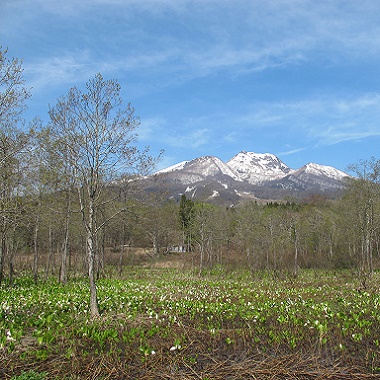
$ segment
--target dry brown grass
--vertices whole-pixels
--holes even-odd
[[[189,325],[175,327],[172,335],[186,337],[186,342],[180,350],[170,351],[173,336],[163,337],[153,337],[151,343],[156,349],[156,354],[144,356],[138,349],[136,342],[129,345],[122,343],[118,354],[105,351],[100,355],[89,349],[84,356],[85,346],[76,347],[70,358],[63,354],[50,355],[48,360],[37,360],[32,357],[21,359],[19,349],[10,354],[2,353],[0,357],[0,379],[9,379],[13,376],[32,369],[37,372],[48,372],[47,379],[69,379],[96,380],[100,379],[119,380],[135,379],[144,380],[153,379],[172,380],[177,379],[182,380],[197,379],[208,380],[249,379],[280,379],[317,380],[380,379],[380,374],[371,373],[363,358],[350,356],[335,357],[329,350],[319,350],[317,346],[306,345],[290,353],[288,348],[279,346],[268,349],[264,341],[262,346],[255,346],[249,338],[249,332],[221,331],[218,336],[212,336],[209,331],[196,329]],[[229,345],[225,344],[225,336],[231,337],[235,343]],[[143,320],[137,320],[132,323],[148,323]]]
[[[262,353],[248,357],[243,353],[224,356],[217,352],[201,352],[199,345],[195,344],[192,353],[196,353],[196,362],[189,361],[189,352],[163,356],[159,355],[150,357],[145,360],[122,357],[113,358],[107,355],[96,355],[85,357],[79,357],[68,359],[60,356],[50,357],[48,361],[42,361],[26,363],[12,355],[5,360],[1,360],[0,379],[10,379],[12,374],[19,373],[31,369],[40,372],[48,372],[47,379],[78,379],[87,380],[108,379],[117,380],[138,379],[142,380],[159,379],[171,380],[178,379],[185,380],[189,379],[216,380],[239,379],[297,379],[301,380],[318,379],[335,379],[339,380],[358,379],[380,379],[380,375],[369,373],[354,361],[344,363],[336,361],[328,366],[324,365],[319,358],[308,355],[292,354],[273,355],[265,357]],[[11,372],[6,368],[12,368]]]

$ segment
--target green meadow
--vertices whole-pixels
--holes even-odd
[[[171,269],[152,269],[142,268],[130,268],[118,279],[99,279],[97,283],[101,317],[90,319],[88,281],[84,278],[71,279],[65,286],[50,278],[36,285],[30,277],[19,277],[11,288],[5,284],[0,289],[0,366],[2,378],[59,379],[157,379],[296,378],[324,378],[317,376],[334,375],[345,379],[361,373],[362,378],[380,378],[380,305],[379,276],[376,272],[364,290],[350,272],[302,271],[297,279],[290,277],[279,279],[264,274],[252,278],[249,272],[238,271],[227,273],[216,269],[200,277],[189,270],[181,272]]]

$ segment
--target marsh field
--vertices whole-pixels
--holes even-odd
[[[363,284],[355,273],[350,271],[335,271],[301,270],[296,279],[291,275],[249,271],[241,268],[227,270],[216,265],[200,274],[189,266],[180,264],[182,254],[164,256],[154,260],[148,257],[135,264],[124,266],[122,273],[109,271],[97,281],[101,317],[90,319],[88,281],[85,276],[72,276],[66,285],[62,285],[54,278],[47,278],[35,284],[32,277],[18,276],[13,285],[3,284],[0,289],[0,374],[3,379],[251,379],[369,379],[380,378],[380,274],[376,273]]]

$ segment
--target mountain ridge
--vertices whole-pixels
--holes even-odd
[[[171,198],[178,199],[183,193],[192,198],[201,198],[208,201],[224,203],[228,202],[237,203],[245,199],[267,199],[280,200],[287,196],[301,198],[313,194],[322,194],[328,197],[334,197],[345,188],[348,174],[331,166],[323,165],[311,162],[297,169],[292,169],[276,156],[270,153],[259,153],[242,151],[226,162],[215,156],[203,156],[187,161],[183,161],[179,163],[158,171],[150,177],[161,180]],[[150,186],[150,191],[154,191],[154,186]]]

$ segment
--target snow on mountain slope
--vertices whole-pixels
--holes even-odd
[[[342,179],[349,176],[345,173],[333,167],[314,163],[308,163],[308,164],[298,170],[302,170],[306,173],[318,176],[325,176],[339,181],[344,180]]]
[[[166,168],[160,170],[154,173],[154,174],[158,174],[172,172],[174,171],[183,169],[184,167],[189,161],[183,161],[181,162]]]
[[[277,157],[273,154],[267,153],[262,154],[258,153],[242,151],[228,161],[227,164],[239,174],[240,178],[252,184],[257,184],[266,181],[282,178],[293,171]]]
[[[349,175],[341,171],[330,166],[321,165],[313,163],[310,163],[294,171],[283,178],[269,183],[269,186],[280,188],[290,191],[305,192],[324,193],[344,189],[345,185],[344,180]]]
[[[203,156],[189,161],[185,161],[157,172],[161,180],[171,197],[176,199],[185,193],[192,198],[198,197],[211,200],[214,202],[235,204],[242,199],[281,199],[285,196],[303,197],[312,194],[322,193],[326,196],[333,196],[344,189],[346,185],[344,179],[348,174],[329,166],[310,163],[296,170],[290,168],[274,155],[269,153],[262,154],[251,152],[242,151],[232,158],[226,163],[214,156]],[[150,190],[157,189],[157,183],[155,179],[151,184]]]
[[[213,156],[202,156],[204,157],[197,158],[186,163],[183,168],[183,173],[196,173],[205,177],[214,176],[221,174],[226,175],[234,179],[234,180],[241,181],[241,180],[238,174],[224,162],[218,158]]]

